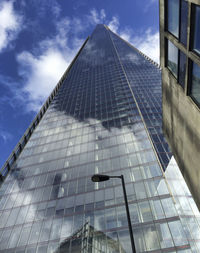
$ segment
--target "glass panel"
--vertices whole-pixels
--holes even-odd
[[[177,74],[178,58],[178,50],[174,45],[174,44],[169,41],[168,42],[168,59],[167,66],[169,70],[173,73],[176,78],[177,78]]]
[[[166,217],[172,217],[177,215],[176,209],[175,208],[173,204],[173,202],[171,198],[166,198],[168,199],[162,199],[161,201],[163,208],[163,209],[165,213]]]
[[[169,230],[167,223],[164,223],[160,224],[156,224],[156,226],[159,236],[159,240],[162,248],[174,247],[172,246],[174,246],[170,231]]]
[[[23,227],[20,238],[18,244],[20,246],[21,246],[26,244],[28,240],[31,228],[31,225],[27,225]]]
[[[187,59],[185,54],[181,51],[179,51],[179,81],[180,85],[184,88],[185,84],[185,80],[186,64],[186,59]]]
[[[60,236],[62,221],[62,219],[55,219],[53,222],[51,229],[51,233],[50,238],[52,240],[59,238]]]
[[[146,200],[145,202],[142,202],[138,204],[140,213],[140,218],[141,222],[145,222],[153,220],[152,212],[151,211],[149,204]]]
[[[160,69],[122,41],[103,26],[97,26],[96,35],[92,36],[73,64],[64,82],[55,98],[31,137],[30,141],[23,151],[17,162],[17,166],[5,181],[4,196],[0,201],[0,247],[4,253],[6,247],[13,247],[12,253],[33,252],[41,253],[82,252],[116,252],[127,253],[131,252],[130,238],[128,228],[126,211],[121,183],[119,179],[115,179],[94,184],[91,180],[91,176],[95,173],[99,173],[111,175],[124,175],[130,210],[130,216],[134,231],[134,235],[137,252],[161,252],[161,248],[169,248],[165,251],[178,251],[173,245],[171,237],[176,237],[176,231],[172,225],[168,230],[165,217],[169,222],[178,220],[178,214],[182,212],[181,206],[178,200],[174,203],[169,196],[169,192],[145,129],[136,105],[130,92],[130,88],[121,66],[120,57],[136,99],[143,115],[148,130],[157,150],[161,153],[159,159],[167,164],[169,160],[164,157],[166,151],[170,157],[168,148],[163,141],[161,122],[161,86]],[[198,227],[192,220],[189,225],[182,221],[191,217],[181,215],[181,228],[185,233],[178,237],[179,241],[186,236],[190,238],[189,242],[196,244],[192,240]],[[177,191],[183,196],[184,190]],[[3,226],[12,226],[7,229]]]
[[[19,239],[20,231],[21,231],[21,227],[16,227],[18,228],[14,228],[10,237],[9,244],[9,248],[15,248]]]
[[[148,225],[143,228],[143,232],[146,244],[147,250],[155,250],[160,249],[159,240],[158,241],[158,236],[155,225],[153,223],[152,225]]]
[[[198,103],[200,103],[200,68],[197,64],[193,63],[192,79],[191,90],[191,95],[195,100]]]
[[[180,40],[186,47],[187,43],[187,27],[188,21],[187,23],[188,17],[188,1],[184,0],[181,0],[181,17],[180,34]]]
[[[188,242],[186,238],[186,236],[181,225],[180,221],[173,221],[175,222],[170,222],[169,225],[170,230],[174,240],[175,246],[179,246],[183,245],[188,244]]]
[[[38,240],[40,232],[41,224],[39,221],[38,223],[34,223],[32,226],[31,232],[29,240],[30,245],[32,243],[36,243]]]
[[[154,200],[150,201],[151,209],[153,214],[153,218],[156,219],[161,219],[165,218],[164,212],[161,204],[160,200],[155,200],[153,201]]]
[[[168,0],[168,18],[167,16],[168,24],[168,31],[174,35],[178,38],[179,32],[179,0]]]
[[[7,247],[8,242],[10,235],[12,231],[12,229],[5,229],[3,232],[2,236],[0,240],[0,250],[6,249]]]
[[[42,227],[40,235],[40,237],[39,241],[47,241],[49,238],[49,236],[51,228],[52,220],[46,220],[48,221],[44,221]]]
[[[134,239],[136,250],[138,252],[144,252],[146,251],[146,247],[145,245],[143,232],[141,227],[136,227],[138,228],[133,227],[133,231]]]
[[[200,8],[199,6],[195,6],[195,18],[194,33],[194,41],[193,46],[194,50],[198,52],[199,54],[200,52],[200,28],[199,30],[200,24]]]

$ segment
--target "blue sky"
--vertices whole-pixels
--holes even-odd
[[[156,61],[159,62],[159,11],[158,0],[13,0],[9,1],[5,0],[0,0],[0,167],[2,166],[48,96],[57,83],[67,67],[86,38],[93,30],[98,23],[103,23],[109,26],[111,30],[117,33],[136,47]]]

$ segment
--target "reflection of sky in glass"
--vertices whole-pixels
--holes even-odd
[[[170,32],[177,37],[178,37],[179,29],[179,0],[170,0],[166,1],[168,2],[168,31]]]
[[[193,62],[193,68],[192,77],[191,92],[191,96],[198,102],[196,103],[200,103],[200,68],[197,64]]]
[[[184,89],[185,83],[185,78],[186,66],[186,62],[187,58],[185,54],[181,51],[180,50],[179,61],[179,82]]]
[[[134,94],[135,99],[142,115],[145,123],[150,135],[160,161],[164,170],[167,166],[171,157],[171,153],[168,147],[168,145],[162,133],[162,110],[161,112],[162,105],[161,74],[160,69],[153,64],[150,60],[146,58],[137,51],[132,48],[128,43],[124,43],[120,40],[119,40],[117,35],[111,33],[115,45],[118,51],[119,56],[131,88]]]
[[[90,40],[73,65],[58,93],[34,132],[3,185],[0,192],[0,250],[6,253],[8,249],[15,253],[26,248],[27,252],[34,252],[53,253],[58,253],[59,249],[70,253],[81,252],[81,239],[88,238],[84,231],[87,223],[90,229],[94,230],[98,240],[92,237],[88,242],[93,241],[92,247],[100,247],[97,252],[114,252],[129,253],[131,248],[121,184],[118,179],[94,184],[91,180],[91,176],[95,173],[106,173],[110,175],[124,175],[130,209],[130,214],[133,225],[137,251],[141,252],[154,249],[160,251],[171,247],[175,251],[174,244],[171,235],[176,236],[176,227],[183,231],[177,211],[169,193],[169,189],[165,180],[145,127],[132,96],[124,73],[110,37],[111,33],[102,26],[98,26]],[[127,67],[136,68],[135,76],[128,75],[130,79],[139,80],[145,77],[149,82],[160,81],[158,68],[151,67],[146,62],[141,60],[141,55],[128,54]],[[187,247],[186,235],[182,232],[183,243],[178,242],[181,247]],[[102,56],[96,57],[96,48],[100,50]],[[149,98],[147,93],[142,93],[141,99]],[[150,72],[156,74],[149,80]],[[148,104],[144,104],[144,108],[149,109]],[[152,93],[157,94],[154,86]],[[115,46],[119,39],[115,37]],[[140,69],[141,75],[137,74]],[[153,120],[157,123],[155,116]]]
[[[196,10],[195,15],[196,16],[195,19],[195,25],[194,40],[194,48],[200,55],[200,7],[196,6],[195,5]]]
[[[178,50],[176,46],[171,42],[168,39],[168,67],[172,72],[175,76],[176,77],[177,77],[177,73],[178,67],[177,69],[178,63]]]
[[[187,45],[187,32],[188,16],[188,1],[186,0],[181,0],[181,16],[180,33],[180,39],[181,43],[183,43],[186,47]]]
[[[200,213],[194,201],[190,192],[182,175],[174,158],[173,156],[166,170],[165,175],[175,200],[175,203],[176,209],[179,215],[180,215],[181,221],[184,226],[185,231],[189,234],[190,233],[192,234],[192,238],[199,240],[200,238],[200,225],[199,221]],[[179,244],[180,242],[180,233],[181,235],[180,227],[178,232],[178,228],[171,226],[171,229],[174,229],[179,235],[176,239],[176,243],[178,238],[179,238]]]

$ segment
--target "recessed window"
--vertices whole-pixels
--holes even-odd
[[[187,32],[188,16],[188,1],[186,0],[182,0],[181,3],[181,15],[180,32],[180,42],[184,44],[186,47],[187,43]]]
[[[177,78],[178,62],[178,50],[176,46],[174,46],[174,44],[172,42],[168,41],[168,52],[167,65],[168,69],[172,72],[175,77]]]
[[[185,82],[185,78],[186,66],[186,62],[187,58],[185,54],[181,51],[179,51],[179,77],[178,79],[179,83],[183,88],[184,90]]]
[[[194,9],[195,16],[194,14],[195,19],[194,22],[195,20],[194,25],[194,35],[193,48],[196,52],[200,54],[200,6],[195,6],[195,11]]]
[[[200,67],[195,63],[193,63],[192,72],[191,89],[191,90],[190,94],[193,99],[200,105]]]
[[[167,3],[167,14],[168,12],[167,19],[168,20],[167,27],[168,31],[178,38],[179,34],[179,0],[168,0]]]

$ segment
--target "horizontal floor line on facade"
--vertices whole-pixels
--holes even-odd
[[[163,218],[161,219],[154,220],[143,222],[132,223],[133,230],[135,228],[142,228],[148,226],[146,225],[151,225],[167,223],[175,221],[180,221],[180,219],[178,215],[176,216]],[[55,217],[50,216],[52,217],[38,219],[19,224],[14,225],[15,228],[24,226],[24,223],[27,227],[27,225],[31,225],[30,226],[41,221],[41,222],[45,222],[51,220],[53,224],[54,219],[55,220],[62,219],[62,218],[74,216],[82,214],[87,214],[87,212],[77,213],[73,213],[61,216],[52,215]],[[109,232],[121,230],[128,229],[128,223],[127,226],[120,226],[103,230],[101,231],[104,232]],[[2,228],[0,228],[0,232],[4,230],[6,227],[6,229],[13,228],[13,224],[12,226],[6,226]],[[113,207],[107,207],[109,208],[97,209],[93,211],[98,211],[108,209]],[[199,239],[195,239],[191,241],[198,242],[199,240]],[[116,205],[116,207],[119,207],[125,205],[123,204],[121,205]],[[90,212],[89,212],[90,214],[92,213]],[[125,212],[124,213],[125,215]],[[116,217],[117,219],[117,216]]]
[[[71,194],[62,196],[63,197],[58,197],[55,199],[61,199],[70,197],[74,196],[78,196],[84,194],[86,194],[92,192],[96,192],[108,189],[113,189],[116,187],[118,187],[122,185],[119,183],[114,184],[116,185],[101,187],[103,188],[88,190]],[[165,197],[169,195],[167,194],[161,194],[163,195],[158,194],[154,196],[149,196],[137,199],[136,194],[134,193],[135,194],[128,194],[128,199],[129,197],[129,195],[131,196],[135,195],[136,200],[132,200],[133,203],[145,201],[151,199],[155,199],[153,200],[167,198]],[[39,186],[41,187],[36,187],[24,190],[12,192],[13,193],[8,193],[4,194],[5,197],[9,197],[13,194],[18,194],[26,192],[27,193],[32,193],[37,189],[47,188],[49,186],[55,186],[52,184],[48,184],[50,185]],[[158,177],[148,180],[147,179],[142,181],[142,180],[134,182],[134,183],[139,183],[144,181],[144,182],[156,180],[165,180],[161,177]],[[126,182],[126,185],[129,185],[133,183],[133,182]],[[41,200],[39,201],[34,202],[36,203],[44,202]],[[57,184],[57,185],[61,185],[68,182],[63,182],[61,184]],[[55,200],[54,198],[47,200],[50,201]],[[19,207],[17,206],[13,206],[12,208]],[[178,195],[178,197],[181,197],[183,195]],[[3,209],[6,210],[11,208],[6,208],[8,209]],[[70,181],[69,182],[74,182],[72,181],[74,180]],[[28,205],[30,204],[26,204],[24,205]],[[146,194],[148,195],[147,192]],[[2,210],[1,208],[0,211]],[[169,196],[171,196],[170,194]],[[176,196],[177,198],[177,195]],[[49,197],[50,199],[50,196]],[[130,203],[130,200],[129,201]]]
[[[34,165],[36,166],[40,164],[40,165],[43,164],[50,163],[54,161],[59,161],[64,159],[66,160],[67,158],[72,156],[71,154],[68,156],[65,155],[63,156],[56,159],[53,159],[45,161],[40,161],[37,163],[32,163],[24,165],[22,164],[16,165],[19,166],[21,170],[22,169]],[[135,155],[135,152],[131,153],[128,153],[121,156],[118,155],[111,158],[108,158],[96,160],[95,159],[91,161],[88,162],[88,161],[81,163],[77,164],[79,165],[70,166],[70,165],[63,168],[70,168],[79,166],[83,166],[91,163],[92,162],[100,162],[109,160],[109,161],[115,158],[118,158],[123,157],[129,155]],[[156,158],[150,161],[143,162],[132,165],[129,165],[127,168],[140,166],[144,166],[148,165],[157,161],[156,157],[153,158]],[[155,152],[151,149],[148,150],[149,152],[150,150],[153,155],[154,153]],[[91,152],[85,152],[86,154]],[[137,153],[140,154],[139,150]],[[90,151],[93,152],[95,151]],[[25,160],[24,158],[23,160]],[[80,156],[80,153],[79,154]]]
[[[116,147],[120,148],[122,146],[134,143],[138,143],[139,140],[138,140],[134,142],[130,142],[114,145],[108,147],[102,148],[98,148],[94,147],[94,149],[89,150],[85,151],[81,151],[77,152],[73,151],[72,153],[68,154],[66,154],[65,158],[72,157],[78,155],[83,155],[92,152],[96,152],[106,151],[111,149],[112,151],[112,148]],[[55,149],[42,152],[43,151],[33,154],[20,156],[20,160],[22,160],[26,159],[30,157],[34,157],[38,155],[44,155],[53,152],[58,151],[62,152],[60,151],[66,150],[67,153],[67,149],[74,148],[78,145],[81,149],[81,145],[84,145],[84,143],[80,143],[82,144],[73,145]],[[126,155],[137,154],[141,152],[149,151],[153,150],[152,149],[151,145],[150,147],[141,149],[140,150],[136,150],[133,152],[126,152],[126,154],[120,155],[111,156],[110,159],[117,157],[122,157]],[[86,142],[85,144],[92,143],[94,143],[94,141],[94,140],[90,142]],[[42,145],[37,145],[37,148],[41,147]],[[167,153],[163,151],[159,153]],[[96,140],[97,143],[94,144],[96,144],[98,143],[98,140]],[[48,144],[43,145],[45,146]],[[26,150],[25,148],[24,152]],[[108,159],[110,158],[105,158]],[[93,160],[96,161],[98,160]]]

